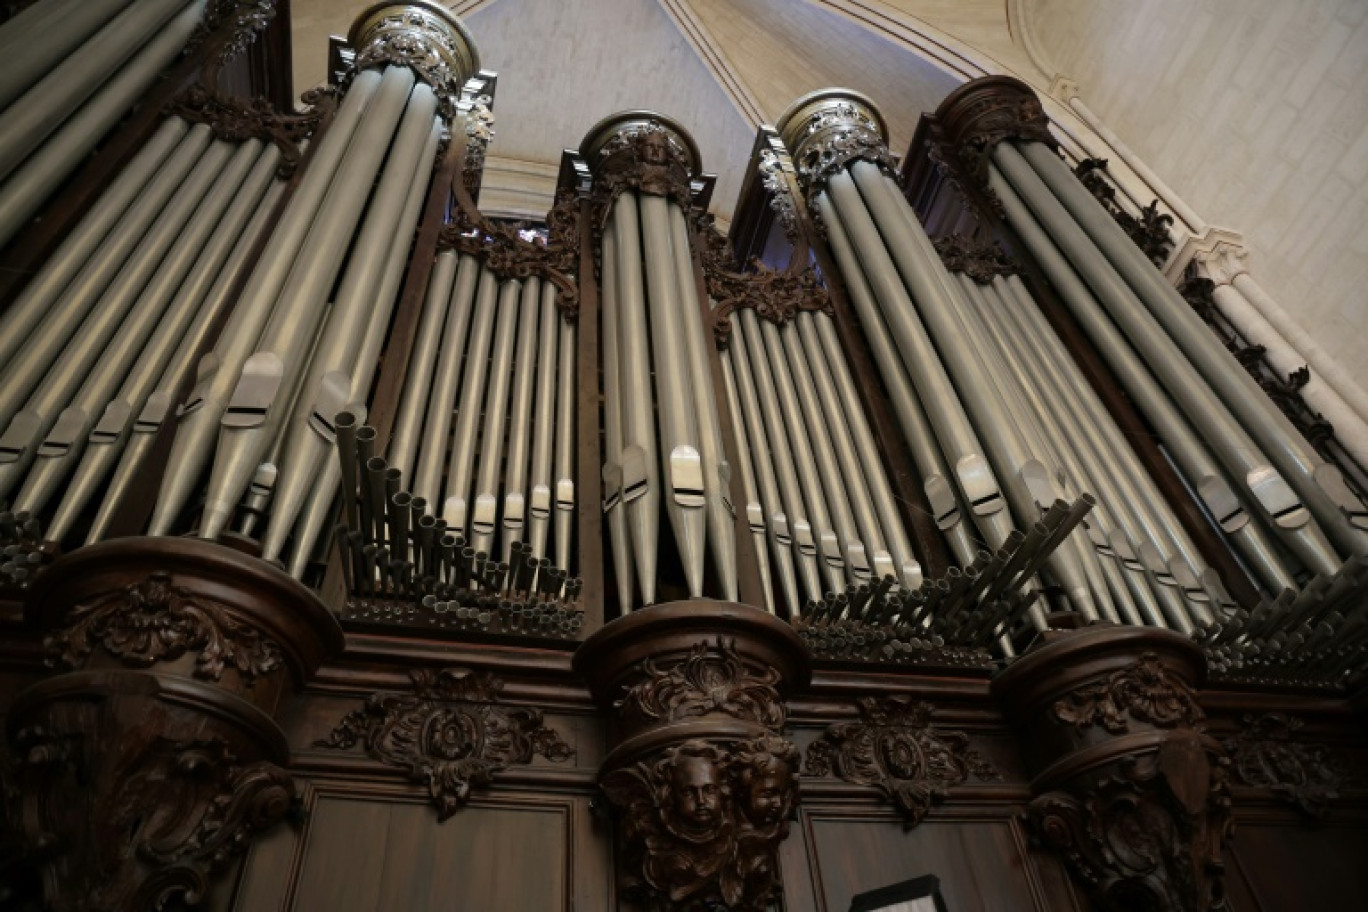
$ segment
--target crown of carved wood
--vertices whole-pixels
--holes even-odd
[[[941,152],[939,163],[970,178],[977,187],[986,187],[990,154],[994,146],[1003,141],[1041,142],[1056,150],[1057,144],[1049,130],[1049,118],[1035,93],[1023,82],[1008,76],[989,76],[970,81],[949,94],[933,114],[939,133],[951,153]]]
[[[405,66],[412,70],[416,78],[428,84],[437,96],[443,116],[449,121],[454,117],[464,83],[479,71],[479,57],[471,35],[454,15],[435,3],[397,2],[378,5],[367,10],[354,22],[348,34],[348,42],[355,51],[351,74],[386,65]]]
[[[1001,778],[993,765],[969,745],[969,736],[964,732],[931,727],[932,705],[905,696],[865,697],[858,699],[861,721],[832,724],[808,749],[804,771],[809,775],[823,777],[835,775],[844,780],[878,789],[902,814],[905,829],[911,829],[920,823],[931,806],[946,799],[950,787],[961,784],[971,777],[991,782]]]
[[[864,95],[843,89],[829,89],[798,99],[781,117],[777,128],[790,154],[797,174],[811,204],[829,178],[858,160],[869,161],[891,174],[895,173],[895,163],[887,145],[887,129],[876,107]]]
[[[347,714],[326,738],[315,742],[316,747],[347,750],[359,743],[373,760],[405,770],[408,779],[425,785],[440,820],[446,820],[468,803],[473,787],[489,788],[495,774],[513,765],[528,765],[536,755],[558,763],[573,757],[574,751],[557,732],[544,724],[541,710],[509,707],[499,704],[504,682],[490,674],[450,668],[435,671],[423,669],[411,671],[412,693],[376,693],[362,707]]]
[[[759,912],[768,908],[779,887],[777,847],[789,833],[789,820],[798,801],[797,781],[800,757],[792,743],[770,734],[747,741],[729,744],[695,738],[665,749],[653,758],[606,774],[601,782],[605,792],[621,814],[620,829],[626,853],[624,893],[649,908],[675,910],[716,909],[719,902],[733,912]]]
[[[948,271],[962,273],[982,285],[990,284],[995,277],[1021,274],[1021,267],[994,243],[978,243],[961,235],[948,235],[935,239],[934,247]]]
[[[616,198],[626,190],[669,199],[677,203],[686,214],[692,210],[692,180],[699,168],[698,154],[691,138],[670,119],[648,112],[628,112],[614,117],[592,129],[581,148],[581,153],[594,176],[591,200],[592,224],[596,245]]]
[[[578,267],[580,201],[571,193],[561,193],[547,216],[548,237],[546,242],[525,239],[519,234],[521,226],[495,223],[461,206],[455,207],[449,223],[442,229],[437,242],[437,250],[452,250],[479,258],[484,268],[500,278],[521,280],[536,277],[554,284],[557,290],[556,303],[563,318],[572,323],[577,317],[579,308],[579,288],[574,276]]]
[[[1260,715],[1248,714],[1242,717],[1243,727],[1237,735],[1224,741],[1223,746],[1230,758],[1234,781],[1241,785],[1267,789],[1312,818],[1323,819],[1339,798],[1339,790],[1346,778],[1341,760],[1322,744],[1306,744],[1292,740],[1304,724],[1301,720],[1281,713],[1267,713]]]

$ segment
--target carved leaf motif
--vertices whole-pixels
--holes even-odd
[[[467,803],[473,788],[490,786],[494,774],[512,765],[527,765],[536,755],[560,763],[575,755],[573,749],[553,730],[545,725],[540,710],[498,706],[503,681],[492,675],[449,668],[436,671],[422,669],[411,672],[414,693],[377,693],[364,706],[346,715],[327,738],[314,743],[321,748],[348,749],[360,742],[369,756],[389,765],[403,768],[411,780],[425,785],[441,820],[446,820]]]
[[[948,787],[961,784],[971,776],[981,780],[1001,779],[994,767],[970,746],[966,732],[936,729],[930,725],[931,705],[908,697],[897,696],[884,698],[866,697],[859,700],[862,721],[830,725],[822,738],[808,747],[806,773],[818,776],[837,776],[847,781],[877,788],[901,811],[906,829],[919,824],[932,804],[945,799]]]
[[[785,722],[785,709],[775,686],[780,679],[778,672],[768,667],[757,668],[744,663],[736,651],[734,643],[720,638],[714,647],[703,642],[691,650],[685,659],[668,668],[658,668],[652,659],[643,660],[641,667],[643,679],[629,688],[616,704],[625,719],[633,723],[673,721],[718,713],[779,730]]]
[[[1058,720],[1082,729],[1100,724],[1107,732],[1116,734],[1128,731],[1131,718],[1165,728],[1201,726],[1205,718],[1189,685],[1166,667],[1154,652],[1144,652],[1139,660],[1101,680],[1080,687],[1054,704],[1053,713]]]
[[[819,109],[811,114],[803,129],[807,137],[794,144],[801,150],[794,160],[794,165],[808,193],[811,207],[818,192],[829,178],[857,160],[869,161],[891,174],[896,170],[895,162],[884,141],[877,123],[859,106],[845,101]]]
[[[1332,805],[1339,797],[1339,789],[1345,778],[1342,766],[1325,745],[1293,742],[1292,737],[1304,724],[1301,720],[1279,713],[1269,713],[1258,716],[1246,715],[1242,720],[1244,727],[1238,735],[1222,742],[1229,755],[1236,781],[1247,786],[1270,789],[1309,816],[1320,819],[1327,815]]]
[[[298,113],[279,111],[265,98],[242,99],[224,94],[199,82],[189,87],[167,106],[167,113],[193,122],[207,124],[219,139],[236,143],[251,139],[274,143],[282,154],[276,173],[282,178],[289,178],[298,166],[303,152],[302,144],[324,120],[331,116],[337,104],[337,93],[327,87],[314,90],[304,96],[305,109]]]
[[[249,680],[281,668],[282,652],[277,644],[214,603],[198,600],[194,593],[172,584],[170,574],[158,571],[106,597],[72,611],[67,627],[44,639],[48,665],[80,668],[97,645],[131,667],[148,667],[164,661],[173,661],[189,651],[197,651],[195,676],[217,682],[227,666]]]
[[[950,235],[935,239],[934,246],[947,270],[965,274],[979,284],[990,284],[994,277],[1020,274],[1020,267],[994,243],[978,244],[960,235]]]

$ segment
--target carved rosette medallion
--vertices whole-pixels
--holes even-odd
[[[571,758],[575,753],[556,731],[545,725],[540,710],[504,706],[499,702],[504,682],[492,675],[452,668],[434,671],[422,669],[411,672],[414,687],[412,693],[376,693],[363,706],[344,717],[327,737],[314,746],[345,750],[360,743],[371,758],[406,771],[409,780],[425,784],[439,820],[446,820],[467,804],[473,788],[491,786],[495,774],[514,765],[528,765],[536,755],[558,763]]]
[[[579,151],[593,175],[592,207],[595,238],[599,237],[614,202],[621,193],[628,189],[647,195],[665,197],[677,203],[686,214],[692,209],[692,181],[700,173],[701,157],[693,138],[673,119],[651,111],[629,111],[612,115],[591,128],[582,142]]]
[[[918,825],[933,804],[945,800],[950,787],[960,785],[971,777],[988,782],[1002,778],[984,757],[969,746],[969,737],[965,732],[931,727],[931,705],[908,697],[894,696],[885,698],[867,697],[859,699],[861,721],[833,724],[807,751],[805,773],[821,777],[835,775],[846,781],[878,789],[902,814],[905,828],[910,829]]]
[[[1345,780],[1344,767],[1325,745],[1301,743],[1292,739],[1305,724],[1299,719],[1279,713],[1243,716],[1243,729],[1235,736],[1222,743],[1230,758],[1234,781],[1240,785],[1267,789],[1312,818],[1323,819],[1340,796],[1339,791]]]
[[[620,740],[599,771],[602,788],[617,818],[620,874],[625,896],[645,910],[769,910],[779,887],[777,853],[797,804],[801,755],[781,734],[787,715],[782,696],[786,689],[805,682],[808,672],[801,641],[786,624],[747,606],[713,602],[686,602],[649,607],[613,622],[590,638],[576,655],[575,668],[587,678],[598,703],[616,711]]]
[[[195,655],[194,677],[219,681],[227,667],[249,680],[278,670],[283,662],[279,645],[222,607],[172,583],[171,574],[155,571],[144,578],[69,612],[67,626],[44,639],[49,667],[81,668],[97,647],[130,667],[143,668],[175,660],[190,651]]]
[[[777,128],[811,203],[828,178],[858,160],[869,161],[892,174],[895,170],[894,160],[888,149],[888,132],[884,119],[871,100],[859,93],[846,89],[826,89],[804,96],[793,103],[778,120]]]
[[[363,12],[354,22],[348,34],[348,43],[355,51],[353,72],[389,65],[408,66],[418,79],[428,84],[440,99],[442,113],[449,121],[453,116],[465,82],[479,71],[479,57],[472,37],[457,17],[437,3],[409,0],[401,3],[392,2],[380,3]]]
[[[1205,733],[1205,715],[1195,699],[1195,687],[1204,671],[1200,649],[1188,639],[1164,630],[1101,626],[1051,634],[997,678],[993,686],[1021,735],[1038,794],[1027,808],[1027,819],[1038,841],[1061,856],[1101,911],[1212,912],[1225,909],[1222,850],[1232,830],[1228,777],[1230,765],[1219,744]]]
[[[961,235],[949,235],[935,239],[934,247],[948,271],[962,273],[981,285],[991,284],[994,278],[1021,274],[1020,266],[994,243],[979,244]]]

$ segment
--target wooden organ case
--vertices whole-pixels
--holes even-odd
[[[1162,221],[1121,211],[1097,162],[1063,163],[1032,90],[1003,76],[967,82],[923,121],[900,163],[874,102],[844,88],[809,94],[758,134],[728,237],[706,215],[713,182],[686,127],[659,113],[629,110],[594,125],[563,158],[554,206],[539,225],[491,221],[476,206],[497,88],[461,22],[435,3],[380,3],[333,50],[334,83],[288,103],[288,5],[267,0],[114,0],[66,25],[75,37],[38,43],[52,81],[20,76],[0,123],[42,122],[27,139],[0,140],[0,347],[0,660],[5,726],[0,906],[60,910],[847,910],[853,897],[932,874],[947,910],[1343,910],[1368,904],[1367,569],[1363,470],[1288,395],[1266,396],[1257,367],[1190,282],[1176,292],[1153,264],[1165,256]],[[145,49],[95,75],[67,65],[75,48],[121,40]],[[127,98],[106,90],[138,66],[148,73]],[[43,195],[27,189],[45,161],[56,171]],[[34,87],[68,108],[39,116]]]

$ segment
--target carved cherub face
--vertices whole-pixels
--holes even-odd
[[[670,160],[670,144],[668,139],[664,134],[657,132],[649,132],[643,138],[640,149],[640,157],[643,162],[651,165],[662,166],[668,164]]]
[[[779,823],[786,817],[792,788],[792,773],[787,763],[770,755],[742,773],[742,799],[747,817],[756,827],[768,827]]]
[[[714,763],[707,758],[694,756],[681,756],[674,761],[670,786],[673,794],[673,811],[677,820],[690,830],[701,831],[712,829],[720,822],[722,794],[719,773]]]

